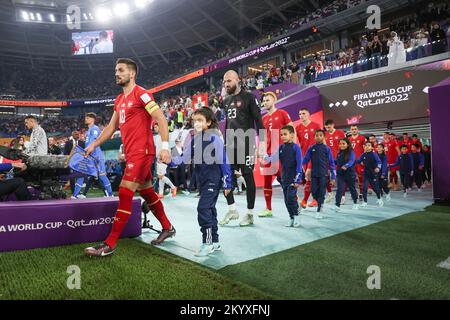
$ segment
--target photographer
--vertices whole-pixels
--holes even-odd
[[[29,145],[26,147],[25,154],[30,155],[47,155],[48,151],[48,142],[46,134],[43,128],[39,125],[36,117],[31,115],[30,115],[25,118],[25,125],[27,129],[32,130],[30,141]]]
[[[6,174],[0,174],[0,196],[5,196],[9,195],[13,193],[16,195],[18,201],[24,201],[31,200],[32,196],[28,190],[25,182],[22,178],[18,178],[6,179]],[[9,171],[14,168],[18,168],[22,171],[26,170],[26,165],[22,163],[5,163],[0,165],[0,172],[4,172]]]

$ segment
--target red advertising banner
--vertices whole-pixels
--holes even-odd
[[[201,76],[205,73],[203,69],[199,69],[199,70],[173,80],[165,83],[161,85],[150,89],[148,93],[155,93],[166,89],[187,81]]]
[[[68,105],[67,101],[35,101],[29,100],[31,101],[11,100],[0,100],[0,105],[6,106],[27,107],[64,107]]]

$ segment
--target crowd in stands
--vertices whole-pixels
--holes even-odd
[[[16,99],[73,99],[92,98],[115,95],[117,91],[114,85],[114,75],[107,72],[89,71],[71,71],[69,78],[65,72],[50,70],[33,70],[22,68],[1,67],[2,80],[0,84],[0,93],[13,93]],[[317,19],[323,18],[359,4],[365,0],[320,0],[316,2],[321,8],[311,12],[305,11],[303,15],[296,17],[282,25],[263,30],[262,34],[257,37],[244,37],[237,43],[229,43],[213,52],[205,52],[205,56],[181,59],[168,65],[163,64],[152,68],[151,72],[141,74],[141,82],[148,86],[154,86],[197,68],[204,66],[210,63],[251,47],[264,44],[279,36],[287,33]]]
[[[448,50],[448,44],[447,40],[450,35],[449,21],[450,15],[450,5],[446,3],[435,4],[430,3],[427,9],[415,14],[392,21],[388,30],[382,33],[370,30],[362,34],[360,38],[352,39],[350,45],[333,54],[318,54],[306,61],[295,62],[299,67],[299,82],[304,84],[316,81],[321,73],[339,70],[345,68],[350,68],[352,73],[369,70],[389,65],[394,38],[394,34],[403,45],[405,61],[420,58],[431,55],[442,53]]]
[[[407,60],[419,58],[448,50],[447,37],[449,37],[449,3],[430,3],[418,13],[395,20],[381,32],[367,31],[351,39],[349,45],[337,52],[322,52],[308,58],[299,57],[287,65],[275,66],[247,76],[243,80],[248,89],[261,89],[271,85],[283,82],[292,82],[304,84],[346,74],[364,71],[388,65],[390,49],[389,45],[393,42],[392,31],[396,32],[398,39],[402,42],[407,54]],[[114,71],[75,71],[67,72],[47,70],[33,70],[2,66],[1,72],[0,94],[10,94],[17,99],[78,99],[116,96],[120,90],[114,83]],[[181,59],[168,65],[162,64],[152,68],[151,73],[142,69],[138,81],[147,88],[206,64],[231,55],[245,48],[266,41],[314,20],[332,15],[362,2],[358,0],[338,0],[320,4],[320,9],[297,18],[285,25],[264,34],[262,38],[242,40],[237,46],[230,45],[214,54],[207,52],[203,58],[194,62]],[[210,96],[218,95],[214,89]],[[11,130],[6,127],[6,134]]]

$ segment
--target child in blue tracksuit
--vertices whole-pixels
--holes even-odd
[[[377,198],[377,203],[379,207],[382,207],[384,204],[381,198],[380,188],[379,186],[378,175],[381,170],[382,164],[380,159],[377,154],[378,153],[373,152],[373,147],[372,142],[368,141],[364,144],[364,152],[355,163],[364,163],[363,180],[363,202],[360,207],[367,207],[367,195],[369,184],[371,185],[376,194]]]
[[[290,218],[289,223],[285,226],[290,227],[301,227],[298,218],[299,206],[297,196],[297,190],[301,182],[302,174],[302,156],[300,147],[295,142],[295,137],[296,133],[294,127],[287,125],[281,129],[281,139],[283,143],[279,148],[279,150],[270,157],[267,154],[264,158],[266,162],[271,162],[275,163],[279,160],[281,164],[281,179],[280,183],[283,189],[284,199]]]
[[[358,194],[355,187],[355,182],[357,175],[355,169],[355,163],[356,157],[351,144],[347,137],[339,140],[339,148],[340,150],[337,156],[336,163],[337,169],[336,173],[337,181],[337,189],[336,196],[335,211],[340,212],[341,201],[342,197],[345,192],[345,188],[349,187],[352,198],[354,204],[352,210],[359,210],[358,199]]]
[[[411,179],[414,174],[414,165],[413,158],[408,151],[408,145],[401,145],[400,149],[401,153],[398,157],[396,162],[390,165],[389,164],[389,168],[397,166],[400,166],[400,176],[404,191],[404,197],[407,197],[407,192],[410,187]]]
[[[202,245],[199,250],[195,255],[199,257],[203,257],[207,256],[215,251],[221,250],[219,243],[216,203],[221,189],[225,189],[225,194],[229,193],[231,189],[231,180],[232,174],[218,126],[215,116],[211,109],[204,107],[196,110],[193,114],[193,123],[197,134],[193,138],[190,142],[190,146],[186,148],[182,157],[185,163],[191,160],[195,165],[195,173],[197,178],[200,197],[197,208],[198,214],[198,221],[201,228],[202,236]],[[173,163],[179,163],[176,158]]]
[[[413,176],[410,183],[410,187],[412,187],[412,182],[416,182],[415,183],[418,189],[418,191],[421,191],[422,183],[422,171],[424,167],[424,156],[422,152],[420,150],[420,145],[418,144],[415,144],[411,145],[411,156],[413,159],[413,172],[414,170]]]
[[[309,148],[306,153],[303,160],[303,165],[306,167],[311,160],[311,169],[308,169],[306,174],[311,176],[311,192],[318,205],[316,218],[321,218],[322,207],[324,202],[324,198],[326,193],[327,180],[330,172],[331,172],[331,184],[334,185],[336,177],[335,164],[330,148],[325,143],[325,131],[320,129],[315,131],[315,139],[316,143]]]
[[[391,200],[390,191],[389,187],[388,186],[388,164],[387,157],[385,153],[385,148],[384,144],[381,143],[377,145],[377,152],[379,157],[382,164],[381,169],[378,175],[379,175],[379,182],[380,190],[381,194],[385,193],[387,202]]]

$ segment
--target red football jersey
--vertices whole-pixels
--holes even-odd
[[[126,98],[122,92],[115,100],[114,109],[119,117],[119,124],[126,157],[128,159],[136,155],[155,155],[155,150],[153,136],[151,128],[152,124],[152,118],[146,108],[153,101],[153,96],[147,92],[144,88],[136,85]]]
[[[422,152],[423,147],[422,142],[421,144],[420,140],[417,140],[415,143],[412,139],[412,141],[411,145],[416,144],[418,144]]]
[[[330,148],[334,159],[336,159],[339,152],[339,140],[346,137],[345,133],[343,131],[339,130],[335,130],[334,134],[330,134],[327,130],[326,135],[326,143]]]
[[[402,139],[398,141],[398,146],[401,147],[401,145],[407,145],[408,147],[408,152],[411,152],[411,147],[414,143],[412,139],[409,139],[406,141]]]
[[[399,155],[399,153],[397,150],[398,143],[396,141],[392,140],[391,140],[388,142],[384,141],[383,143],[385,147],[385,151],[387,158],[388,164],[392,164],[395,163]]]
[[[268,154],[271,154],[271,141],[272,135],[274,130],[277,130],[276,134],[279,140],[279,144],[277,145],[282,145],[280,130],[285,126],[292,122],[292,121],[289,115],[285,110],[277,109],[274,113],[270,115],[269,113],[263,116],[262,120],[265,128],[266,128],[266,132],[267,136],[266,138],[267,144],[267,150]]]
[[[364,143],[366,142],[366,138],[364,136],[360,135],[353,137],[352,134],[349,138],[350,143],[351,143],[357,159],[364,153]]]
[[[302,123],[301,123],[295,128],[296,130],[297,136],[302,152],[302,156],[304,156],[310,146],[315,144],[316,143],[314,138],[315,132],[316,130],[321,129],[322,129],[320,125],[316,123],[312,122],[310,122],[310,124],[306,126]]]

